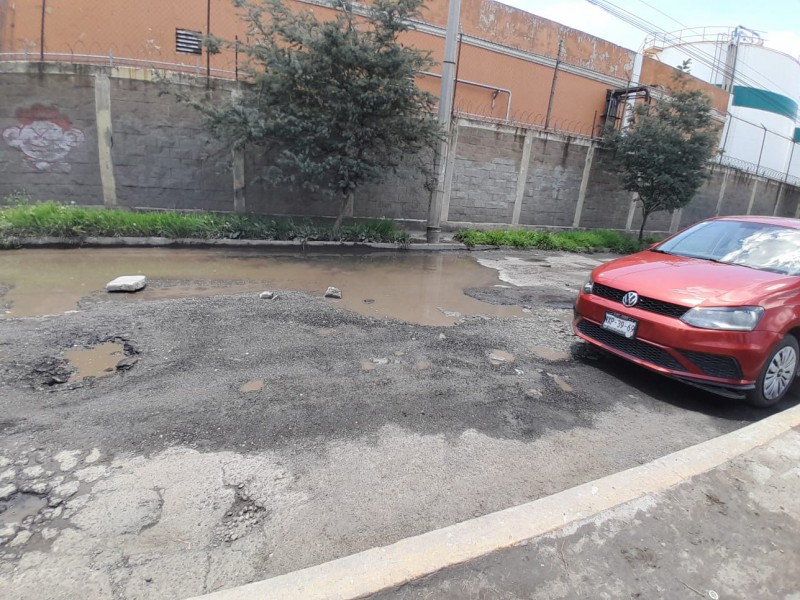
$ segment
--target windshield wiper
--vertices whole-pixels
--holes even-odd
[[[648,250],[652,252],[659,253],[669,255],[674,255],[673,253],[663,250],[656,248],[651,248]]]

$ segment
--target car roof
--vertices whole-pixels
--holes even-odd
[[[725,216],[721,217],[715,217],[710,220],[738,221],[769,225],[773,225],[796,229],[800,229],[800,219],[797,219],[785,217],[761,216]]]

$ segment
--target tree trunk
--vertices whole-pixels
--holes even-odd
[[[638,240],[641,244],[643,237],[643,233],[645,226],[647,220],[649,216],[649,211],[645,211],[643,208],[642,212],[643,218],[641,226],[639,232]]]
[[[349,191],[342,194],[340,204],[340,210],[332,228],[337,229],[341,226],[344,217],[348,216],[352,217],[353,213],[353,205],[354,195],[352,191]]]

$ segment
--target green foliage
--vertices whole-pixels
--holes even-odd
[[[167,212],[133,212],[62,205],[54,202],[35,203],[19,202],[0,210],[0,248],[6,242],[22,237],[51,236],[65,238],[108,237],[162,237],[171,238],[288,240],[409,243],[409,233],[399,229],[393,221],[381,219],[362,221],[339,228],[314,224],[309,221],[296,222],[290,219],[284,220],[245,215],[183,214]],[[7,197],[4,204],[9,204]]]
[[[606,230],[576,231],[565,231],[552,233],[518,229],[503,229],[487,231],[467,230],[459,231],[453,238],[469,246],[481,245],[510,246],[522,249],[532,249],[572,251],[583,251],[589,249],[609,249],[614,252],[629,253],[642,249],[642,244],[620,233]]]
[[[290,9],[280,0],[238,1],[251,34],[237,46],[248,61],[247,72],[252,83],[223,104],[205,100],[187,100],[204,113],[208,130],[228,147],[259,152],[269,165],[259,177],[267,183],[321,192],[341,201],[340,218],[355,189],[364,183],[379,181],[402,163],[414,164],[427,174],[430,169],[423,151],[433,147],[440,135],[440,128],[431,115],[436,98],[416,87],[415,76],[432,64],[428,54],[398,42],[398,36],[411,29],[410,20],[418,19],[422,0],[378,0],[358,8],[367,12],[367,17],[356,16],[351,0],[341,0],[333,19],[318,19],[310,9]]]
[[[709,98],[700,91],[680,89],[652,104],[638,105],[634,111],[632,122],[628,128],[612,136],[611,140],[625,189],[638,193],[643,218],[639,236],[640,241],[648,216],[655,212],[676,210],[688,204],[707,176],[706,163],[712,153],[717,140],[717,130],[711,120],[711,107]]]

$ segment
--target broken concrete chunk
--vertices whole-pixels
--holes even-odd
[[[133,276],[120,276],[105,285],[108,292],[135,292],[144,288],[147,283],[146,277],[142,275],[137,275]]]
[[[342,292],[338,288],[332,287],[328,287],[326,291],[324,296],[327,298],[342,299]]]
[[[0,500],[7,500],[15,494],[17,493],[18,489],[16,485],[12,484],[8,484],[0,487]]]
[[[80,485],[78,481],[70,481],[72,482],[65,483],[57,487],[53,490],[53,494],[58,497],[65,499],[70,497],[77,493]]]
[[[90,464],[98,461],[101,455],[99,449],[93,448],[91,452],[85,457],[84,462]]]

